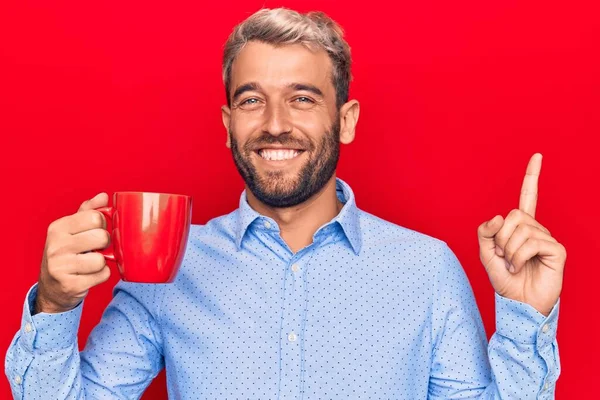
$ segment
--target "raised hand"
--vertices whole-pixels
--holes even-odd
[[[544,315],[548,315],[557,301],[561,293],[566,255],[566,248],[556,240],[545,227],[535,220],[535,216],[538,194],[538,183],[542,162],[542,154],[536,153],[530,159],[522,187],[518,209],[512,209],[505,219],[500,214],[479,226],[478,231],[480,250],[480,260],[485,267],[492,285],[496,292],[501,296],[529,304]]]

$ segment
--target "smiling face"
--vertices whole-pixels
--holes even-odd
[[[339,155],[339,142],[348,143],[353,139],[355,121],[348,121],[349,109],[354,119],[358,118],[358,104],[354,101],[347,103],[338,111],[336,104],[336,95],[332,80],[332,64],[325,50],[312,51],[300,44],[276,46],[251,40],[243,49],[234,61],[231,71],[231,107],[223,107],[223,121],[228,131],[227,145],[231,148],[235,163],[248,188],[257,199],[270,207],[289,207],[302,203],[320,191],[334,175]]]

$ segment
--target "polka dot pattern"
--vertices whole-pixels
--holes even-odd
[[[82,391],[92,398],[138,398],[162,367],[166,367],[169,398],[242,399],[355,399],[531,398],[551,396],[559,368],[555,338],[558,304],[547,319],[526,305],[497,296],[498,330],[488,347],[483,326],[468,280],[456,257],[444,242],[382,220],[357,208],[349,185],[337,180],[338,197],[346,204],[338,216],[315,232],[312,244],[294,254],[281,238],[277,222],[250,209],[243,194],[238,210],[200,226],[192,225],[184,262],[175,283],[160,285],[119,283],[100,324],[94,329],[83,352],[79,356],[75,338],[81,307],[52,318],[42,314],[31,317],[27,303],[23,323],[33,323],[36,333],[18,333],[7,355],[7,372],[16,398],[40,398],[55,389],[66,396]],[[23,383],[17,385],[10,376],[24,376]],[[36,337],[37,342],[28,342],[27,336]]]

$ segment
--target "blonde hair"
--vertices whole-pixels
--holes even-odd
[[[275,45],[284,45],[300,43],[313,51],[323,49],[328,53],[333,65],[333,71],[332,82],[336,91],[336,104],[339,109],[348,99],[349,84],[352,79],[350,47],[343,37],[343,31],[340,26],[323,12],[315,11],[304,14],[285,8],[277,8],[275,9],[261,9],[236,26],[224,46],[222,70],[228,105],[230,105],[230,92],[231,70],[233,62],[247,42],[254,40]]]

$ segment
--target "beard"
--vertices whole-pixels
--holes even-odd
[[[285,208],[295,206],[304,202],[323,189],[335,172],[339,158],[340,146],[340,119],[336,117],[335,122],[329,131],[325,132],[318,144],[305,140],[295,138],[288,134],[277,136],[266,134],[245,143],[241,149],[235,138],[235,132],[230,130],[231,144],[231,150],[235,164],[247,187],[257,199],[268,206],[276,208]],[[298,157],[308,152],[308,158],[297,173],[290,173],[279,170],[269,171],[260,174],[252,163],[251,158],[253,154],[260,157],[255,151],[263,145],[271,145],[278,144],[284,147],[288,145],[299,146],[305,150]]]

